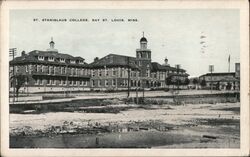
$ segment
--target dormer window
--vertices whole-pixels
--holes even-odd
[[[64,58],[60,58],[60,62],[65,62],[65,59]]]
[[[75,64],[77,62],[74,60],[70,60],[70,63]]]
[[[48,61],[54,61],[54,57],[48,57]]]
[[[38,60],[44,60],[44,56],[38,56]]]
[[[83,64],[84,63],[83,60],[79,60],[79,64]]]

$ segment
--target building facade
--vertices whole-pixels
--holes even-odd
[[[207,88],[207,89],[211,88],[219,90],[240,90],[240,63],[235,63],[235,72],[231,72],[217,73],[208,73],[200,76],[199,79],[201,83],[204,79],[205,84],[203,88]]]
[[[16,58],[10,62],[10,91],[13,91],[18,83],[18,75],[26,75],[25,80],[19,92],[31,93],[38,92],[56,92],[79,91],[99,91],[108,90],[112,91],[129,89],[133,90],[140,89],[159,89],[167,87],[166,78],[170,76],[177,77],[181,79],[185,79],[189,76],[184,69],[172,67],[168,64],[168,60],[166,58],[164,64],[160,64],[156,62],[151,62],[151,50],[147,48],[147,39],[143,36],[140,40],[140,48],[136,50],[136,57],[115,54],[111,54],[99,59],[97,56],[92,63],[88,64],[85,61],[83,57],[76,57],[66,54],[59,53],[57,49],[54,48],[55,43],[52,39],[50,43],[50,48],[45,51],[35,50],[28,53],[22,52],[21,56]]]

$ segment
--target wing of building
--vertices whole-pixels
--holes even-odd
[[[20,91],[29,93],[40,92],[53,92],[76,91],[105,90],[127,90],[129,87],[131,90],[144,88],[149,89],[153,88],[156,89],[162,89],[168,87],[166,83],[166,78],[170,77],[176,77],[182,80],[184,80],[189,77],[185,70],[177,67],[172,67],[168,64],[168,60],[165,58],[164,64],[160,64],[156,62],[151,62],[151,50],[147,48],[147,39],[143,36],[140,40],[140,48],[136,50],[136,57],[115,54],[111,54],[99,59],[97,56],[91,64],[86,64],[84,58],[80,57],[75,57],[68,54],[59,53],[57,49],[54,48],[55,43],[53,40],[49,43],[51,47],[45,51],[35,50],[28,53],[22,52],[21,56],[16,58],[10,62],[10,78],[16,78],[12,76],[24,75],[27,76],[25,82]],[[10,91],[13,91],[15,85],[13,79],[10,79]]]

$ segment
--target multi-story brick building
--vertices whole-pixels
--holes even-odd
[[[15,68],[15,76],[22,74],[28,76],[23,86],[21,91],[26,92],[42,92],[63,91],[108,90],[120,90],[144,88],[164,88],[167,86],[165,81],[168,76],[175,75],[184,79],[188,77],[188,75],[184,69],[174,68],[167,64],[167,58],[163,65],[151,61],[151,50],[147,48],[147,39],[143,36],[140,41],[140,48],[136,50],[136,57],[113,54],[110,54],[100,59],[96,57],[93,63],[87,64],[82,57],[74,57],[70,55],[60,53],[54,47],[55,44],[52,39],[50,43],[50,48],[45,51],[34,50],[28,53],[22,52],[21,56],[16,58],[10,62],[10,76],[13,76],[13,65]],[[13,79],[10,79],[11,87],[13,87]],[[9,89],[13,91],[13,88]]]

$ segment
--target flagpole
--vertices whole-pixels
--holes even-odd
[[[228,72],[230,72],[230,56],[229,54],[228,63]]]

